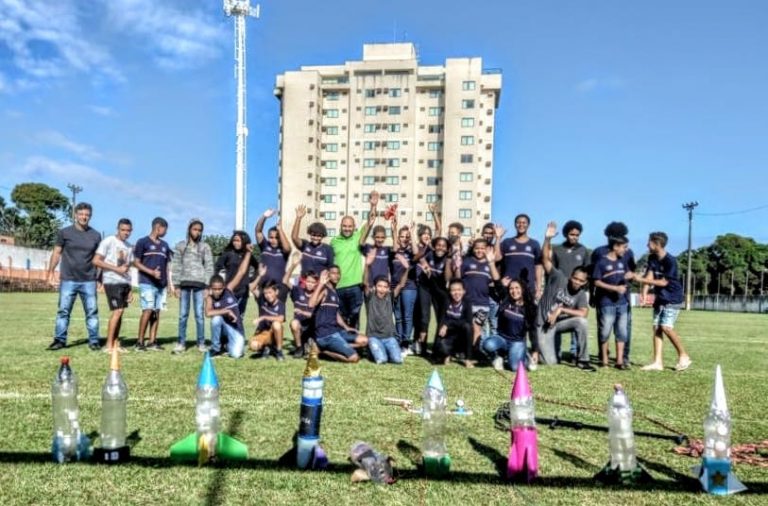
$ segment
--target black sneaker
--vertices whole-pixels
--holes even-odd
[[[284,360],[284,356],[282,350],[279,350],[274,353],[274,356],[277,361],[282,361]]]
[[[616,369],[623,370],[629,370],[630,368],[630,366],[628,364],[624,363],[620,364],[616,364],[615,367]]]
[[[101,350],[101,346],[99,344],[95,343],[89,343],[88,347],[90,351],[99,351]]]
[[[597,370],[596,368],[592,366],[589,362],[578,362],[576,366],[577,368],[586,372],[596,372]]]
[[[135,351],[138,352],[146,352],[147,350],[147,348],[145,344],[141,343],[137,343],[134,347]]]
[[[224,355],[224,352],[220,350],[214,350],[212,349],[208,351],[210,358],[214,358],[219,357]]]
[[[297,348],[291,353],[292,357],[296,359],[300,359],[304,358],[305,354],[303,346]]]
[[[47,348],[47,350],[54,351],[62,349],[66,347],[66,344],[63,342],[58,340],[54,340]]]
[[[155,342],[156,343],[152,343],[146,346],[147,350],[156,351],[163,351],[164,349],[164,347],[159,344]]]

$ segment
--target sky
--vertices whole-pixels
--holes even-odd
[[[584,224],[583,242],[591,248],[605,242],[601,231],[610,220],[626,222],[632,247],[643,250],[648,232],[661,229],[670,235],[670,251],[678,252],[686,248],[688,221],[681,204],[697,200],[692,245],[705,246],[722,234],[734,232],[768,243],[768,65],[768,5],[765,1],[647,0],[642,2],[542,0],[475,1],[263,0],[260,19],[248,20],[248,230],[252,228],[263,209],[277,205],[279,103],[273,94],[276,75],[306,65],[336,64],[361,59],[363,43],[405,41],[416,43],[421,64],[442,64],[447,57],[483,57],[483,67],[502,69],[503,82],[496,128],[492,218],[511,229],[514,216],[524,211],[532,217],[531,235],[541,240],[548,221],[578,220]],[[110,234],[120,216],[134,221],[134,240],[148,233],[153,216],[163,216],[171,223],[167,239],[182,240],[190,217],[203,218],[207,233],[230,234],[234,226],[235,100],[232,23],[217,0],[0,0],[0,193],[8,202],[13,186],[24,181],[44,182],[69,195],[68,182],[84,187],[78,198],[94,205],[93,227]],[[293,212],[286,212],[287,227],[293,220]]]

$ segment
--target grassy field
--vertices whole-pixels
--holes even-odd
[[[462,398],[475,415],[451,418],[447,443],[454,462],[451,479],[437,481],[424,479],[417,470],[421,430],[419,417],[381,402],[386,395],[417,400],[433,366],[411,356],[403,367],[322,363],[326,384],[321,436],[332,465],[326,472],[300,472],[277,462],[289,448],[297,423],[303,361],[217,359],[215,363],[220,380],[224,427],[249,446],[250,460],[238,465],[203,467],[175,465],[167,458],[169,445],[194,430],[194,389],[202,355],[194,349],[179,357],[166,352],[123,355],[123,372],[130,389],[128,432],[139,431],[131,463],[115,468],[82,463],[55,466],[50,460],[51,425],[50,388],[60,355],[69,355],[80,382],[81,425],[87,432],[97,431],[100,418],[100,391],[108,366],[107,354],[87,350],[81,306],[77,306],[71,327],[70,347],[57,353],[44,350],[51,340],[56,302],[56,294],[1,294],[0,302],[0,504],[295,504],[648,504],[768,504],[768,470],[746,465],[735,465],[735,472],[751,491],[724,499],[703,494],[688,473],[697,460],[672,453],[673,442],[637,438],[638,455],[656,480],[652,485],[631,488],[603,487],[591,478],[609,458],[605,433],[539,428],[541,478],[532,486],[513,486],[502,481],[496,463],[508,453],[509,433],[494,429],[495,409],[508,398],[512,379],[487,368],[465,369],[454,364],[440,369],[451,402]],[[530,375],[534,392],[549,399],[595,407],[598,413],[538,400],[536,414],[605,425],[604,408],[614,382],[624,383],[636,413],[635,430],[661,431],[639,415],[660,419],[689,436],[700,439],[710,399],[715,363],[721,363],[734,424],[734,443],[755,442],[768,438],[767,357],[766,316],[694,312],[681,315],[678,328],[693,359],[692,369],[681,373],[603,370],[589,374],[565,365],[540,369]],[[399,481],[390,487],[351,483],[348,450],[360,439],[395,458]],[[633,361],[643,363],[650,355],[650,310],[635,311]],[[172,345],[176,334],[177,307],[174,299],[161,321],[162,343]],[[122,332],[132,345],[138,322],[138,308],[128,309]],[[667,343],[666,366],[674,365],[674,352]],[[102,333],[109,312],[102,306]]]

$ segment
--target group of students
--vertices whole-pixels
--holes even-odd
[[[422,355],[441,365],[455,359],[469,367],[484,359],[500,370],[505,364],[514,371],[522,363],[530,369],[560,362],[558,343],[561,335],[571,333],[571,356],[576,367],[590,371],[587,316],[591,305],[597,311],[600,366],[609,366],[608,340],[612,332],[616,340],[615,368],[628,369],[631,332],[630,282],[642,285],[641,301],[646,301],[649,288],[654,290],[654,358],[645,370],[662,370],[662,341],[666,335],[678,351],[677,370],[687,369],[691,361],[673,327],[684,299],[675,258],[666,251],[667,235],[654,231],[648,239],[649,261],[644,275],[637,275],[633,252],[628,248],[627,227],[614,221],[605,228],[607,243],[590,253],[579,241],[583,226],[571,220],[562,228],[563,243],[552,245],[558,227],[549,222],[542,244],[527,235],[531,219],[523,213],[514,219],[515,235],[506,239],[504,227],[489,222],[465,247],[461,223],[449,224],[445,237],[435,205],[429,207],[435,231],[428,226],[398,226],[396,205],[378,212],[378,193],[370,193],[368,218],[359,229],[350,215],[342,218],[339,235],[324,243],[328,231],[320,221],[309,224],[304,238],[300,237],[307,207],[299,205],[289,239],[279,221],[264,234],[265,223],[276,214],[267,209],[257,222],[255,233],[261,261],[255,261],[249,235],[237,230],[215,265],[208,245],[202,240],[203,222],[191,219],[185,239],[172,248],[162,240],[168,225],[161,217],[153,221],[150,235],[129,246],[130,221],[120,219],[117,234],[104,240],[95,250],[92,266],[99,269],[112,312],[106,348],[117,347],[121,314],[131,297],[127,265],[138,268],[142,313],[136,349],[163,349],[156,341],[159,313],[167,287],[180,299],[179,338],[174,353],[186,351],[186,327],[191,305],[194,309],[199,349],[205,349],[204,315],[211,319],[211,354],[243,357],[247,345],[254,357],[270,356],[283,360],[284,324],[288,320],[294,344],[293,357],[302,358],[310,338],[329,359],[356,363],[365,349],[375,363],[400,363],[410,354]],[[243,319],[250,296],[258,302],[258,317],[253,321],[255,330],[247,342]],[[432,311],[437,319],[431,354],[427,345]],[[386,245],[387,229],[376,221],[389,222],[394,245]],[[359,329],[361,307],[365,304],[367,317],[364,332]],[[285,302],[291,297],[294,313],[287,319]],[[147,328],[150,332],[148,346],[143,343]],[[64,247],[64,233],[56,248]]]

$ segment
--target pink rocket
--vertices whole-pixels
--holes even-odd
[[[538,474],[538,442],[534,410],[534,400],[524,364],[521,362],[518,368],[511,394],[510,409],[511,442],[508,460],[507,476],[509,480],[531,482]]]

